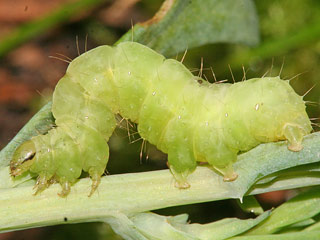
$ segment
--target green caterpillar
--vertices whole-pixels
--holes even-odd
[[[294,151],[301,151],[303,137],[313,129],[305,110],[305,104],[301,96],[297,95],[287,81],[282,80],[278,77],[257,78],[233,84],[211,84],[195,76],[179,61],[168,59],[145,46],[132,42],[125,42],[114,47],[102,46],[82,54],[70,64],[64,77],[58,82],[53,95],[52,112],[55,118],[56,126],[44,135],[39,135],[24,143],[17,149],[10,164],[11,174],[16,176],[28,171],[38,174],[37,192],[42,191],[55,181],[59,182],[62,187],[61,196],[66,196],[70,190],[70,186],[79,178],[82,171],[88,172],[92,180],[91,195],[99,185],[100,179],[105,170],[109,155],[108,140],[116,126],[115,113],[138,124],[138,130],[142,138],[157,146],[160,150],[168,154],[168,164],[179,188],[188,188],[187,176],[194,171],[198,162],[206,162],[221,173],[226,181],[232,181],[238,178],[232,167],[239,151],[247,151],[261,143],[288,139],[288,149]]]

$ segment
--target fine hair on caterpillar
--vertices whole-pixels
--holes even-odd
[[[52,112],[57,126],[44,135],[35,136],[17,148],[10,163],[11,175],[16,176],[28,171],[38,174],[36,193],[42,191],[54,182],[59,182],[63,188],[60,196],[64,197],[70,192],[71,186],[80,176],[82,171],[88,172],[92,180],[91,195],[97,188],[109,158],[108,141],[117,124],[116,116],[119,114],[123,118],[138,124],[138,132],[143,140],[155,145],[161,151],[168,154],[168,165],[175,179],[177,188],[186,188],[190,186],[187,178],[195,169],[198,162],[206,162],[220,173],[225,181],[234,181],[238,175],[232,168],[239,152],[247,151],[261,143],[283,140],[288,140],[288,150],[301,151],[303,137],[312,130],[310,121],[306,113],[303,97],[296,94],[288,82],[277,77],[267,77],[250,79],[232,84],[228,83],[212,84],[193,74],[178,60],[168,59],[145,46],[134,42],[125,42],[115,46],[101,46],[84,53],[70,63],[65,75],[59,81],[53,94]]]
[[[54,53],[58,56],[49,56],[49,58],[55,59],[69,64],[74,60],[68,56],[64,54],[58,53]],[[76,36],[75,43],[77,52],[77,56],[80,56],[81,54],[79,45],[79,41],[78,36]],[[84,47],[84,53],[87,52],[88,46],[88,33],[85,38]]]

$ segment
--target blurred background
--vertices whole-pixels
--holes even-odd
[[[64,74],[69,63],[48,56],[53,56],[64,59],[63,55],[73,59],[78,56],[78,48],[80,53],[103,44],[111,45],[130,29],[133,24],[144,21],[152,17],[162,4],[163,0],[134,0],[102,1],[93,0],[87,6],[74,10],[70,18],[64,19],[64,16],[53,16],[59,19],[59,23],[29,40],[24,41],[23,30],[18,38],[20,45],[13,48],[14,43],[3,43],[7,37],[15,34],[16,29],[26,23],[54,13],[58,9],[67,9],[72,0],[0,0],[0,149],[5,146],[26,122],[45,104],[50,100],[55,84]],[[292,79],[291,84],[299,95],[309,94],[304,99],[310,102],[307,108],[310,118],[314,118],[314,129],[318,130],[317,124],[320,113],[319,103],[320,47],[320,0],[279,0],[255,1],[260,22],[261,43],[253,49],[243,45],[225,44],[215,44],[189,50],[184,61],[187,67],[197,75],[203,58],[203,74],[209,81],[214,82],[211,66],[218,81],[223,80],[233,81],[229,65],[236,81],[241,81],[245,75],[247,79],[255,77],[280,75],[284,79]],[[127,131],[118,129],[110,141],[111,154],[107,169],[110,174],[156,170],[166,168],[166,155],[158,151],[149,144],[140,159],[141,141],[133,141],[139,137],[133,134],[129,140]],[[94,223],[65,225],[0,234],[0,239],[119,239],[106,224]],[[248,218],[253,216],[243,212],[234,200],[221,201],[168,208],[155,211],[160,214],[169,215],[189,213],[191,222],[205,223],[228,217]],[[265,209],[279,205],[296,193],[293,191],[283,191],[259,195],[258,199]],[[182,53],[176,58],[181,59]]]

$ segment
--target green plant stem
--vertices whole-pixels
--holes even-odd
[[[190,177],[191,188],[184,190],[175,188],[173,179],[169,170],[165,170],[141,173],[115,175],[104,177],[99,188],[95,194],[89,198],[87,195],[90,190],[90,179],[82,179],[74,186],[71,193],[65,198],[58,197],[56,193],[61,190],[59,185],[55,184],[40,194],[35,196],[32,194],[34,191],[32,186],[4,189],[0,191],[0,232],[35,227],[67,223],[99,221],[105,218],[114,216],[119,212],[127,214],[147,211],[167,207],[209,201],[229,198],[230,193],[222,181],[222,177],[215,174],[209,169],[205,167],[199,167]],[[260,189],[259,193],[273,191],[272,185],[270,188]],[[282,185],[281,189],[287,189],[291,186]],[[295,187],[301,187],[304,185],[295,185]],[[320,177],[317,183],[320,184]]]
[[[222,177],[207,167],[198,167],[196,171],[190,175],[188,179],[191,186],[189,189],[177,189],[174,185],[174,180],[169,170],[107,176],[102,178],[101,184],[94,195],[88,198],[87,194],[90,190],[90,179],[82,179],[74,185],[70,194],[65,198],[58,197],[57,194],[61,189],[59,185],[55,184],[37,196],[33,195],[33,186],[0,189],[0,231],[4,232],[12,230],[65,223],[76,222],[101,221],[106,218],[115,216],[119,213],[129,214],[147,211],[171,206],[195,203],[230,198],[241,198],[255,182],[263,177],[278,171],[299,165],[319,162],[320,158],[318,147],[320,139],[320,133],[313,133],[304,140],[304,150],[298,153],[293,153],[287,150],[287,146],[285,142],[263,144],[252,150],[239,156],[239,161],[234,165],[239,177],[235,182],[223,182]],[[264,187],[252,188],[251,194],[263,193],[281,189],[285,189],[316,185],[320,185],[320,177],[319,176],[288,179],[281,179],[273,182]]]
[[[46,32],[46,30],[52,28],[76,15],[89,9],[92,9],[96,6],[107,1],[101,0],[78,0],[80,1],[66,3],[59,8],[48,15],[27,23],[18,27],[6,36],[0,40],[0,57],[4,56],[7,53],[12,49],[30,39]]]

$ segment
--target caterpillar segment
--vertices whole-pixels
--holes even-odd
[[[132,42],[125,42],[114,47],[101,46],[83,54],[71,62],[64,77],[59,81],[54,92],[52,109],[56,126],[46,134],[37,136],[22,144],[16,151],[10,164],[11,174],[16,177],[26,171],[38,174],[36,193],[42,191],[54,182],[60,182],[62,189],[60,196],[67,196],[73,184],[77,181],[82,171],[88,172],[92,180],[91,196],[96,189],[105,170],[109,156],[108,141],[116,125],[115,115],[117,114],[138,124],[138,131],[142,138],[146,140],[168,155],[168,165],[176,181],[176,187],[185,188],[190,187],[187,178],[197,166],[197,162],[206,162],[223,175],[225,181],[233,181],[238,177],[232,166],[237,159],[238,151],[247,151],[261,143],[283,140],[288,140],[288,149],[292,151],[301,151],[303,137],[312,130],[302,97],[296,94],[288,82],[276,77],[257,78],[233,84],[211,84],[195,76],[181,63],[175,60],[167,59],[145,46]]]

